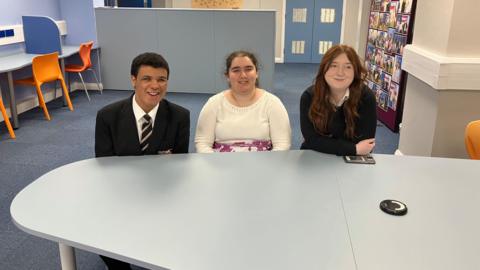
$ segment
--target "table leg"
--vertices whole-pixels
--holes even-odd
[[[11,71],[7,73],[9,87],[10,105],[10,110],[13,124],[13,128],[15,129],[19,128],[19,124],[18,117],[17,108],[15,98],[14,88],[12,72]]]
[[[65,81],[65,62],[63,58],[61,58],[60,60],[61,66],[61,70]],[[65,95],[62,94],[63,100],[63,106],[67,106],[67,103]],[[67,90],[70,94],[70,89],[68,88],[67,89]],[[55,87],[55,91],[57,90]]]
[[[102,89],[98,89],[101,91],[101,95],[103,93],[103,84],[101,72],[101,68],[100,55],[100,48],[97,48],[96,52],[97,58],[97,67],[96,71],[98,72],[99,78],[99,82],[101,85],[101,87]]]
[[[76,270],[76,260],[74,248],[61,243],[59,243],[59,247],[61,264],[61,269],[64,270]]]

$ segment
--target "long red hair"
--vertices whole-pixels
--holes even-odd
[[[344,104],[343,108],[345,116],[346,127],[345,134],[347,138],[352,139],[355,137],[355,120],[358,116],[358,107],[361,96],[361,92],[364,85],[364,79],[367,72],[355,50],[351,47],[346,45],[335,45],[328,50],[321,61],[318,72],[315,79],[314,92],[311,105],[309,111],[309,117],[313,124],[316,131],[323,135],[327,135],[329,122],[336,108],[331,102],[331,90],[325,79],[325,74],[334,60],[341,54],[345,54],[353,66],[354,74],[354,78],[349,88],[349,98]]]

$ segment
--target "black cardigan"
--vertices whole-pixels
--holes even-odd
[[[300,149],[309,149],[330,154],[343,155],[356,155],[356,145],[359,141],[375,137],[377,117],[376,112],[376,101],[373,93],[366,85],[362,90],[361,97],[358,108],[359,117],[355,120],[355,136],[353,140],[346,138],[345,133],[346,126],[343,105],[337,109],[332,116],[328,126],[328,135],[321,135],[315,131],[312,121],[309,119],[308,114],[311,104],[313,96],[314,86],[311,86],[304,91],[301,97],[300,106],[300,118],[301,130],[304,140]]]

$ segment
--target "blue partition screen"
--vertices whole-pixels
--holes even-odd
[[[26,51],[26,53],[33,54],[44,54],[56,52],[62,55],[61,41],[60,36],[60,32],[54,20],[49,17],[41,16],[22,16],[23,27]]]

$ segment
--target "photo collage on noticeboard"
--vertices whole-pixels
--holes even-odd
[[[367,80],[368,87],[375,93],[378,106],[385,111],[392,110],[396,112],[399,93],[399,86],[402,72],[401,68],[403,49],[406,44],[409,28],[412,4],[412,0],[372,0],[369,22],[368,38],[365,61],[365,65],[368,71]]]

